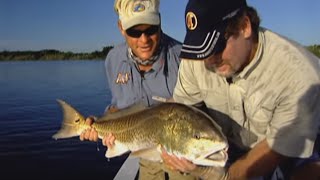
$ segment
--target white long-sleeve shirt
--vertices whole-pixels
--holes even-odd
[[[259,42],[257,51],[254,58],[246,68],[241,72],[237,76],[233,77],[233,82],[229,84],[226,79],[206,69],[203,61],[184,60],[180,63],[178,78],[173,97],[176,102],[187,104],[194,104],[204,101],[207,107],[214,110],[213,116],[218,122],[227,122],[229,118],[244,130],[234,133],[241,138],[242,144],[248,147],[252,147],[261,140],[266,139],[270,147],[275,151],[283,155],[294,157],[309,157],[312,153],[316,137],[319,129],[320,113],[320,70],[319,59],[303,47],[296,43],[268,30],[261,28],[259,34]],[[233,126],[232,131],[238,131]]]

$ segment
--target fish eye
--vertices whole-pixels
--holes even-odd
[[[75,122],[78,123],[80,122],[80,119],[76,119]]]
[[[200,134],[195,134],[192,136],[196,139],[200,139]]]

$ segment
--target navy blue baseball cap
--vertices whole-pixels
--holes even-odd
[[[189,0],[185,10],[185,17],[186,29],[187,31],[181,51],[180,58],[191,59],[204,59],[208,57],[213,54],[221,52],[225,48],[226,44],[225,34],[225,30],[227,26],[227,20],[235,16],[239,12],[241,8],[247,6],[246,0]]]

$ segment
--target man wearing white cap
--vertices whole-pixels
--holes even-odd
[[[189,0],[185,12],[187,32],[180,54],[182,61],[180,65],[178,78],[173,97],[175,101],[191,105],[203,102],[210,109],[210,113],[221,126],[226,134],[231,145],[236,145],[229,148],[230,161],[227,166],[225,172],[219,168],[197,167],[184,159],[180,160],[176,157],[163,153],[163,159],[166,164],[173,169],[200,176],[204,179],[251,179],[255,178],[274,179],[320,179],[320,167],[318,139],[320,116],[320,69],[319,58],[294,41],[259,26],[260,20],[255,9],[246,5],[246,0]],[[233,147],[247,151],[238,157],[232,157]]]
[[[173,90],[175,85],[178,72],[178,67],[180,62],[179,57],[181,47],[181,43],[168,36],[162,32],[159,9],[159,0],[116,0],[114,6],[115,10],[119,16],[118,27],[126,42],[115,47],[109,52],[105,62],[106,73],[109,87],[112,93],[112,97],[111,104],[106,108],[106,112],[111,113],[128,107],[142,101],[147,106],[151,106],[167,99],[172,98]],[[150,180],[154,179],[165,180],[165,175],[164,166],[160,163],[151,162],[146,160],[140,160],[139,179],[144,180]],[[98,141],[97,133],[93,128],[81,134],[80,139],[82,140],[87,139],[93,141]],[[191,176],[184,176],[179,173],[168,170],[168,175],[170,179],[195,179]],[[103,141],[108,147],[112,147],[115,137],[109,134]],[[92,119],[87,119],[88,124],[92,123]]]

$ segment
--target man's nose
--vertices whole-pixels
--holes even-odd
[[[142,33],[139,39],[140,41],[144,42],[148,42],[148,41],[150,37],[144,33]]]

